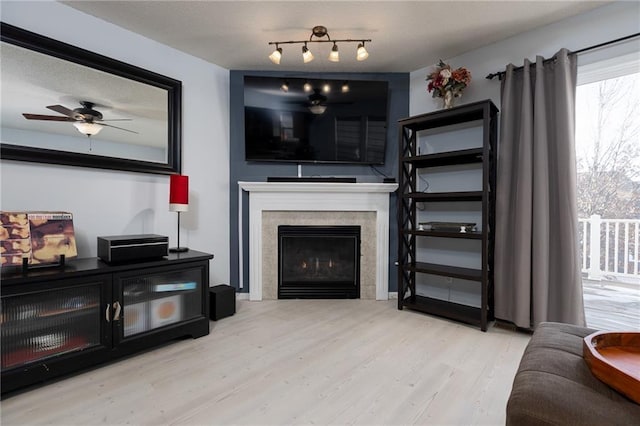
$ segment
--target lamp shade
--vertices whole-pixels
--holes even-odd
[[[311,52],[307,47],[305,43],[305,45],[302,49],[303,57],[303,62],[306,63],[311,62],[314,58],[313,54]]]
[[[103,126],[99,124],[95,123],[83,122],[74,122],[73,125],[79,132],[88,136],[96,135],[102,130]]]
[[[313,105],[308,107],[308,109],[314,114],[319,115],[324,113],[327,107],[326,105]]]
[[[369,54],[364,46],[364,43],[360,43],[357,48],[356,57],[357,61],[363,61],[367,59],[369,55]]]
[[[277,47],[269,56],[269,58],[272,62],[276,64],[280,64],[281,59],[282,55],[282,48]]]
[[[169,205],[169,210],[177,212],[188,211],[189,180],[188,176],[180,175],[170,175],[170,182]]]
[[[339,62],[339,53],[338,46],[335,44],[334,44],[331,51],[329,55],[329,61],[334,62]]]

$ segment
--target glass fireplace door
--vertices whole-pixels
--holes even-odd
[[[360,288],[359,266],[360,262],[360,226],[278,226],[279,242],[278,248],[279,264],[278,297],[282,299],[287,298],[359,298]]]

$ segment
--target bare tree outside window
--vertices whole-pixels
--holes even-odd
[[[631,219],[640,218],[640,74],[638,73],[578,86],[577,100],[576,135],[576,146],[578,174],[578,209],[580,217],[588,217],[596,213],[606,218]]]

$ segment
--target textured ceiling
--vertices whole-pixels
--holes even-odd
[[[449,58],[519,33],[592,9],[608,2],[562,1],[475,1],[471,2],[451,1],[277,1],[94,1],[74,0],[61,3],[228,69],[324,72],[410,72],[433,64],[440,58]],[[163,104],[156,99],[157,94],[124,82],[108,82],[113,76],[101,76],[94,72],[87,73],[81,68],[51,70],[70,65],[35,55],[26,55],[9,48],[2,50],[2,77],[3,96],[2,117],[3,127],[80,136],[70,123],[45,121],[25,120],[22,112],[56,115],[45,106],[59,104],[71,109],[78,107],[80,101],[92,101],[107,119],[127,119],[119,126],[139,132],[135,134],[106,128],[99,136],[118,142],[153,146],[155,141],[164,140],[157,115],[167,112],[155,111],[153,105]],[[271,63],[267,57],[273,49],[268,41],[306,40],[311,34],[311,27],[324,24],[333,39],[373,39],[367,46],[371,57],[362,63],[355,60],[355,43],[340,45],[341,60],[338,64],[326,60],[331,47],[330,43],[310,44],[317,59],[308,64],[303,64],[299,45],[283,45],[283,58],[280,66]],[[120,92],[113,91],[115,86],[123,88]]]
[[[61,3],[228,69],[357,72],[409,72],[433,64],[440,58],[449,58],[522,32],[578,14],[602,5],[608,1],[319,1],[96,1],[74,0]],[[373,42],[367,45],[370,55],[368,60],[361,62],[355,60],[355,43],[340,46],[341,62],[333,63],[326,59],[331,47],[330,42],[308,45],[317,59],[308,64],[302,64],[301,45],[283,45],[283,59],[279,66],[271,63],[267,57],[273,49],[268,41],[307,40],[315,25],[325,25],[332,39],[371,38]]]

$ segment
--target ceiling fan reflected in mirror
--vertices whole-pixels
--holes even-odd
[[[87,101],[80,101],[81,107],[72,110],[61,105],[52,105],[45,107],[62,115],[63,116],[51,115],[43,115],[39,114],[23,113],[24,117],[29,120],[56,121],[67,122],[71,122],[76,129],[81,133],[89,137],[98,134],[104,127],[108,127],[128,132],[137,134],[138,132],[104,123],[107,121],[131,121],[131,119],[117,119],[103,120],[103,114],[94,109],[94,103]]]

